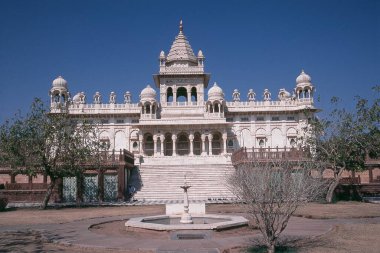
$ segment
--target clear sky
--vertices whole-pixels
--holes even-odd
[[[244,101],[248,90],[252,87],[261,100],[264,88],[271,90],[273,97],[277,97],[279,88],[285,88],[290,91],[294,88],[296,78],[302,69],[311,76],[321,100],[317,105],[326,111],[331,96],[340,96],[347,107],[352,107],[354,95],[372,97],[370,87],[380,84],[380,0],[325,0],[231,1],[145,1],[119,1],[19,0],[0,0],[0,123],[20,109],[25,113],[34,97],[39,97],[47,101],[52,80],[60,74],[67,80],[72,95],[83,90],[91,100],[95,91],[100,91],[107,102],[110,91],[116,92],[118,102],[122,102],[124,92],[128,90],[132,92],[134,102],[138,101],[139,92],[148,84],[154,84],[151,74],[158,73],[158,55],[162,49],[167,53],[178,31],[179,19],[183,19],[184,31],[195,53],[201,48],[206,58],[205,68],[211,75],[210,85],[215,81],[223,88],[227,100],[231,100],[232,90],[238,88]]]

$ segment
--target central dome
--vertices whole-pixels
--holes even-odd
[[[208,100],[212,101],[217,100],[224,100],[224,94],[222,89],[218,86],[216,82],[215,82],[213,86],[209,89],[208,94]]]

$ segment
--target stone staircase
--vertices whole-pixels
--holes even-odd
[[[234,198],[232,194],[227,188],[226,180],[229,174],[233,172],[234,168],[231,164],[230,157],[220,156],[208,156],[202,157],[196,156],[194,157],[179,156],[173,157],[144,158],[139,166],[139,170],[141,182],[141,187],[133,197],[138,200],[183,200],[183,190],[179,187],[184,184],[184,176],[186,175],[187,184],[191,186],[188,192],[189,200],[230,200]]]

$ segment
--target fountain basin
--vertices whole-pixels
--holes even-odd
[[[241,216],[222,215],[206,214],[201,215],[192,215],[193,224],[184,224],[180,223],[181,217],[180,215],[163,215],[143,217],[132,218],[125,223],[126,227],[142,228],[147,229],[163,231],[168,230],[220,230],[247,225],[248,225],[248,220]]]

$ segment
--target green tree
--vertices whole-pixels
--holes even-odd
[[[323,161],[328,163],[328,167],[332,169],[334,177],[330,182],[326,196],[326,201],[331,203],[333,199],[335,190],[338,185],[344,171],[360,171],[365,169],[365,163],[369,156],[373,158],[378,157],[380,153],[380,132],[379,130],[380,100],[378,95],[379,87],[374,87],[377,97],[372,101],[359,97],[356,98],[356,106],[354,110],[349,110],[339,107],[339,99],[334,97],[332,101],[334,108],[328,116],[328,117],[320,119],[314,118],[310,120],[308,125],[305,129],[306,133],[306,142],[312,149],[316,160]]]
[[[0,154],[1,163],[11,167],[14,173],[28,174],[34,176],[40,173],[47,175],[50,180],[41,208],[45,210],[58,179],[68,176],[82,176],[84,168],[82,165],[87,163],[93,153],[93,141],[89,141],[89,138],[94,131],[93,125],[85,122],[79,122],[70,118],[67,113],[61,113],[53,114],[49,112],[40,99],[35,99],[31,106],[30,112],[23,118],[19,113],[11,120],[5,122],[0,128],[0,145],[1,149]]]

